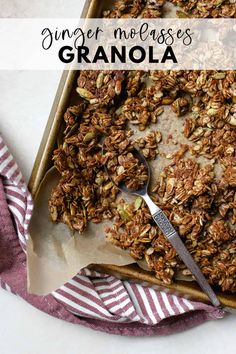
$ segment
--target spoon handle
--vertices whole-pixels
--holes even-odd
[[[207,281],[205,277],[184,244],[173,226],[168,219],[163,211],[152,201],[150,197],[147,194],[142,197],[146,202],[151,212],[153,218],[156,223],[165,236],[169,241],[174,248],[179,256],[195,278],[199,285],[209,298],[212,304],[217,307],[220,307],[221,305],[216,295]]]

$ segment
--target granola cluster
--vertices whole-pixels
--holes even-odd
[[[213,18],[223,18],[228,17],[235,18],[236,14],[236,8],[235,4],[236,4],[235,0],[212,0],[204,1],[194,0],[190,1],[186,0],[171,0],[172,3],[181,7],[182,11],[178,11],[177,14],[180,17],[206,18],[210,17]]]
[[[133,132],[131,131],[126,132],[122,130],[120,132],[119,130],[104,139],[103,150],[104,152],[102,161],[108,172],[108,173],[115,185],[120,186],[123,184],[130,190],[139,190],[143,188],[145,184],[147,184],[149,178],[148,174],[148,170],[142,161],[140,161],[137,155],[137,151],[134,145],[136,143],[128,139],[128,136]]]
[[[137,146],[152,165],[159,159],[165,160],[164,167],[158,173],[151,187],[151,196],[155,203],[162,208],[210,283],[225,291],[236,292],[236,94],[236,73],[232,71],[157,71],[148,72],[134,71],[81,71],[78,80],[78,101],[76,105],[68,108],[64,116],[65,126],[63,142],[54,152],[53,161],[61,176],[59,184],[53,189],[49,202],[49,207],[52,221],[65,223],[73,230],[83,232],[90,222],[99,223],[109,219],[113,224],[106,231],[107,239],[117,246],[128,250],[135,260],[145,260],[158,279],[167,284],[171,283],[178,272],[189,276],[189,272],[185,267],[170,244],[155,224],[145,203],[139,198],[132,202],[121,199],[116,183],[125,182],[129,188],[137,189],[145,183],[147,176],[143,168],[138,162],[132,150]],[[115,2],[113,10],[106,11],[104,17],[161,17],[163,9],[164,1],[145,0],[120,0]],[[172,2],[182,7],[182,13],[195,17],[235,17],[235,1],[173,1]],[[173,124],[181,123],[182,129],[177,138],[162,129],[166,108],[171,109],[175,115]],[[115,183],[110,180],[104,168],[104,163],[111,172]],[[171,142],[175,149],[167,152],[162,149]],[[101,152],[104,145],[105,153]]]
[[[223,18],[227,17],[231,18],[235,18],[236,14],[236,4],[235,0],[210,0],[206,1],[202,0],[168,0],[170,1],[162,0],[115,0],[114,6],[112,10],[104,11],[104,17],[113,18],[139,17],[146,18],[157,18],[162,17],[164,10],[164,5],[169,2],[179,7],[181,9],[176,11],[176,15],[181,18],[186,18],[190,17],[197,18]]]
[[[112,10],[104,11],[102,16],[109,18],[135,18],[139,17],[148,18],[157,18],[161,17],[162,13],[162,9],[165,2],[165,0],[116,0]]]

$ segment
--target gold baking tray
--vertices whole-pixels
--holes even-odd
[[[57,143],[57,139],[63,120],[63,116],[67,108],[71,105],[75,104],[78,100],[78,96],[75,92],[76,82],[78,75],[78,71],[65,71],[62,76],[45,130],[33,168],[29,183],[29,188],[33,196],[35,196],[40,184],[46,173],[52,165],[52,153]],[[155,277],[152,273],[142,270],[136,265],[132,265],[120,267],[112,265],[97,265],[93,267],[95,268],[123,279],[128,279],[138,281],[144,284],[153,284],[163,290],[192,299],[209,303],[208,298],[195,282],[183,281],[177,281],[170,285],[166,285],[157,279]],[[82,17],[93,18],[100,17],[102,10],[108,3],[111,4],[111,1],[96,0],[89,0],[91,1],[86,1],[82,15]],[[218,292],[217,295],[223,306],[236,310],[236,296]]]

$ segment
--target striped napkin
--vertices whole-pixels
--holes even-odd
[[[33,207],[32,199],[21,173],[14,159],[0,136],[0,283],[1,287],[22,297],[31,304],[55,317],[74,323],[81,324],[91,328],[115,334],[139,336],[168,334],[187,329],[208,320],[221,318],[225,315],[223,311],[202,303],[187,300],[158,290],[154,287],[149,287],[117,279],[115,277],[87,269],[83,269],[70,281],[48,296],[38,296],[27,293],[26,284],[26,255],[27,231],[31,216]]]

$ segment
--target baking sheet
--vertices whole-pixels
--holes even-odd
[[[29,183],[29,188],[34,198],[45,175],[52,165],[51,157],[57,141],[58,131],[62,121],[64,113],[67,107],[74,104],[74,96],[73,91],[78,73],[74,71],[65,71],[61,78],[49,118],[38,152],[34,165]],[[127,279],[137,281],[147,285],[154,284],[161,287],[166,290],[175,294],[200,301],[208,302],[207,296],[202,291],[195,282],[175,281],[173,284],[165,285],[160,281],[150,272],[146,272],[135,265],[122,266],[120,267],[112,265],[97,265],[95,269],[114,275],[123,279]],[[30,238],[27,249],[31,249],[30,258],[31,267],[28,268],[28,278],[30,287],[38,291],[41,284],[43,289],[43,282],[46,277],[52,288],[56,288],[57,277],[55,279],[55,264],[48,259],[46,265],[43,255],[39,256],[35,251],[37,251],[37,244],[33,242],[34,238]],[[112,1],[94,0],[87,0],[82,17],[94,18],[100,16],[102,8],[106,8]],[[217,294],[222,304],[232,309],[236,309],[236,300],[235,295],[217,292]],[[60,273],[65,280],[69,276],[67,266],[64,270],[60,269]],[[173,10],[167,10],[166,17],[175,17]]]

